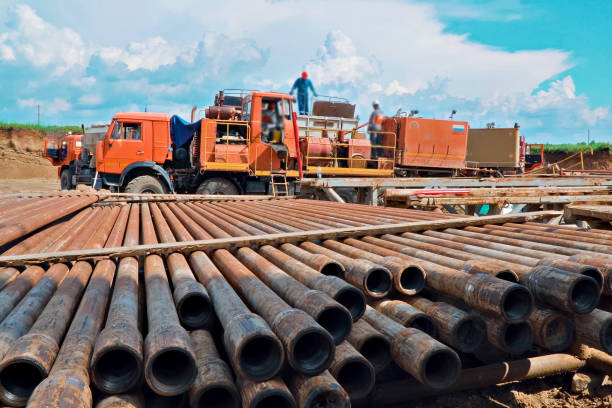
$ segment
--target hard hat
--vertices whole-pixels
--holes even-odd
[[[303,73],[302,71],[301,77],[304,79],[308,78],[308,74],[305,70]]]
[[[381,103],[377,100],[374,100],[372,103],[373,106],[379,106],[380,104]]]

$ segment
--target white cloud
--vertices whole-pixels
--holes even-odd
[[[32,98],[23,100],[19,99],[17,102],[20,108],[35,107],[40,105],[41,111],[47,114],[54,114],[59,112],[66,111],[70,110],[71,105],[66,99],[60,98],[55,98],[50,101],[43,101]]]
[[[32,8],[24,4],[16,6],[17,30],[9,34],[13,49],[33,65],[37,67],[53,67],[52,75],[61,75],[74,67],[85,67],[89,59],[89,53],[79,35],[70,28],[58,28],[48,23],[38,16]]]
[[[266,52],[259,47],[255,41],[248,40],[244,38],[231,38],[225,34],[208,32],[204,35],[197,47],[197,55],[193,58],[199,63],[204,62],[207,64],[201,68],[212,73],[217,74],[233,65],[248,64],[252,64],[251,67],[258,67],[266,58]]]
[[[393,80],[387,87],[385,91],[386,96],[396,95],[400,96],[406,94],[414,95],[414,93],[418,90],[416,89],[409,89],[406,87],[400,84],[397,80]]]
[[[72,79],[71,81],[72,85],[82,88],[89,88],[95,85],[97,81],[95,77],[91,76],[86,76],[84,77],[77,77]]]
[[[14,61],[16,58],[13,50],[10,46],[5,43],[9,37],[9,33],[3,33],[1,34],[0,35],[0,59],[7,61]]]
[[[595,125],[598,121],[612,118],[611,117],[609,107],[599,107],[592,110],[585,108],[580,111],[580,115],[588,125]]]
[[[349,83],[354,84],[368,76],[378,74],[380,69],[377,61],[373,58],[367,58],[359,55],[355,46],[351,38],[341,31],[336,29],[328,33],[324,45],[320,47],[317,53],[317,57],[306,64],[306,69],[312,77],[315,80],[320,84],[332,84],[336,85]]]
[[[177,61],[178,49],[172,46],[162,37],[152,37],[143,42],[130,42],[126,49],[114,47],[103,47],[99,53],[100,57],[109,64],[124,63],[129,71],[133,71],[139,69],[154,71],[162,66],[171,65]]]
[[[78,100],[79,105],[92,106],[98,105],[102,102],[102,98],[101,95],[97,94],[88,94],[81,96]]]

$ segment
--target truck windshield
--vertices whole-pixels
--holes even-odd
[[[120,137],[120,133],[121,123],[117,121],[114,121],[113,124],[113,130],[110,136],[111,139],[119,139]]]

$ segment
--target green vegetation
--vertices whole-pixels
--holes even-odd
[[[0,129],[7,129],[11,128],[16,129],[22,129],[39,131],[44,132],[52,132],[56,131],[69,132],[67,131],[76,132],[80,132],[81,130],[80,126],[48,126],[33,124],[28,124],[12,122],[4,122],[0,121]]]
[[[612,143],[606,142],[595,142],[593,141],[588,144],[584,142],[573,144],[544,144],[544,153],[575,153],[580,151],[585,150],[590,147],[595,151],[603,150],[608,149],[612,150]]]

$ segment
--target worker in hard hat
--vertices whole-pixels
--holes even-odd
[[[379,147],[382,143],[382,124],[384,116],[383,112],[380,108],[380,104],[378,100],[372,102],[373,110],[370,116],[369,121],[368,129],[370,142],[373,147],[371,157],[376,160],[381,154],[381,148]]]
[[[318,96],[308,76],[307,72],[303,72],[300,78],[296,79],[291,89],[290,94],[293,94],[297,88],[297,94],[298,108],[299,114],[304,115],[309,115],[308,90],[309,87],[313,94],[316,98]]]
[[[266,104],[266,108],[262,110],[262,141],[267,143],[272,141],[273,137],[274,130],[278,127],[279,121],[277,107],[275,102],[270,102]]]

